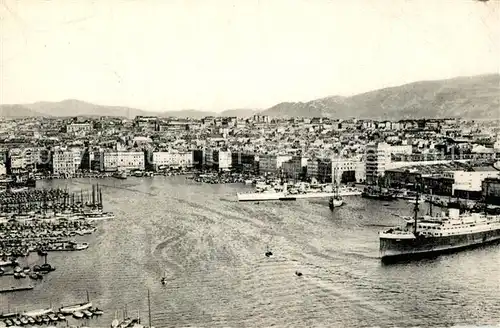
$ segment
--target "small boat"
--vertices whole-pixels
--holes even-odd
[[[44,315],[43,314],[42,319],[44,323],[48,323],[50,322],[50,318],[46,315]]]
[[[39,317],[35,317],[35,319],[36,323],[41,324],[45,323],[44,322],[42,318],[43,317],[37,316]]]
[[[72,313],[73,317],[78,318],[76,319],[80,319],[84,317],[84,314],[83,313],[79,311],[76,311]]]
[[[103,311],[98,308],[94,308],[96,309],[92,310],[93,314],[96,315],[103,315],[104,313]]]
[[[414,204],[416,203],[416,199],[415,198],[413,199],[408,199],[408,201],[409,203]],[[418,205],[419,204],[425,203],[425,199],[419,199],[418,201]]]
[[[37,252],[39,256],[45,256],[49,253],[47,251],[43,250],[38,250]]]
[[[58,313],[57,315],[59,320],[63,321],[67,319],[66,318],[62,313]]]
[[[12,322],[18,326],[20,326],[22,324],[20,320],[16,318],[12,319]]]
[[[7,319],[4,321],[7,326],[12,326],[13,324],[13,322],[9,319]]]
[[[88,310],[83,310],[85,311],[82,311],[85,316],[90,318],[91,316],[92,318],[93,313]]]
[[[58,321],[58,317],[54,314],[52,313],[53,314],[48,314],[49,317],[51,321]]]
[[[33,317],[29,317],[27,318],[29,322],[29,323],[33,325],[34,324],[36,323],[35,319]]]
[[[9,261],[0,260],[0,267],[7,266],[13,266],[17,265],[17,262],[14,260],[7,260]]]
[[[29,275],[29,279],[30,278],[34,280],[38,280],[38,274],[36,273],[32,273]]]
[[[21,317],[20,320],[23,325],[25,325],[29,324],[29,322],[27,318],[25,317]]]
[[[80,311],[86,310],[92,307],[92,303],[89,302],[85,303],[63,307],[58,310],[63,314],[71,314],[75,312]]]
[[[334,196],[336,197],[331,197],[329,201],[329,207],[332,211],[335,207],[339,207],[343,205],[344,204],[343,199],[339,196]]]
[[[294,273],[298,276],[302,276],[302,273],[298,271],[297,271]]]
[[[79,243],[74,245],[74,250],[84,250],[88,248],[89,246],[89,244],[87,243]]]
[[[121,328],[125,328],[129,326],[132,322],[133,320],[129,318],[126,319],[122,322],[120,323],[118,327]]]
[[[127,179],[127,172],[125,171],[120,171],[122,172],[117,172],[112,176],[118,179]]]

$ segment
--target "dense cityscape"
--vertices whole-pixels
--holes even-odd
[[[0,9],[0,328],[161,328],[200,327],[214,328],[315,327],[335,328],[410,327],[500,327],[500,1],[320,1],[248,1],[1,0]]]
[[[278,177],[290,182],[331,183],[333,170],[338,174],[341,182],[404,187],[415,185],[416,177],[420,178],[426,190],[432,189],[437,195],[476,199],[486,196],[494,203],[499,203],[498,161],[500,157],[500,129],[497,121],[466,121],[458,119],[430,119],[397,121],[349,120],[335,120],[327,118],[306,118],[276,119],[260,115],[247,118],[229,117],[206,117],[200,120],[151,117],[139,117],[128,119],[108,117],[94,118],[56,118],[5,120],[1,122],[0,132],[5,162],[0,166],[3,188],[14,186],[23,187],[35,179],[62,178],[89,176],[109,176],[124,172],[138,176],[151,174],[208,173],[216,174],[216,178],[205,175],[203,180],[211,182],[236,182],[253,181],[260,177]]]

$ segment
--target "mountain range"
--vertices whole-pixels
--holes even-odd
[[[305,102],[283,102],[265,110],[249,109],[232,109],[221,112],[212,112],[197,110],[189,110],[156,112],[120,106],[103,106],[72,99],[56,102],[39,102],[31,104],[0,105],[0,116],[13,118],[50,116],[59,117],[84,116],[111,116],[132,118],[139,115],[148,116],[201,118],[207,116],[231,116],[248,117],[257,113],[279,118],[294,117],[328,117],[342,119],[354,118],[381,119],[446,118],[459,117],[469,119],[500,119],[500,74],[489,74],[469,77],[459,77],[451,79],[432,81],[422,81],[399,86],[380,89],[348,97],[332,96]]]

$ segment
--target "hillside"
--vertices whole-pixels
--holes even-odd
[[[43,114],[35,111],[22,105],[0,105],[0,117],[13,118],[37,117],[45,116],[47,116]]]
[[[329,117],[342,119],[355,118],[387,119],[460,117],[470,119],[485,119],[500,118],[500,74],[495,74],[470,77],[461,77],[445,80],[417,82],[368,92],[349,97],[333,96],[306,102],[283,102],[263,111],[252,109],[232,109],[217,113],[212,111],[190,110],[156,112],[120,106],[103,106],[72,99],[59,102],[38,102],[33,104],[15,105],[0,105],[0,116],[5,117],[73,116],[111,116],[132,118],[139,115],[146,116],[201,118],[207,116],[228,116],[249,117],[256,113],[273,117]]]
[[[500,74],[495,74],[470,77],[462,77],[446,80],[417,82],[395,87],[381,89],[349,97],[329,97],[311,101],[305,103],[301,102],[292,103],[288,102],[278,104],[266,110],[262,114],[274,117],[289,117],[293,116],[306,117],[315,117],[319,116],[345,119],[354,117],[359,118],[386,119],[459,117],[473,119],[500,118]]]
[[[215,112],[196,110],[167,111],[163,112],[145,111],[140,109],[118,106],[103,106],[72,99],[68,99],[60,102],[39,102],[31,104],[15,105],[0,105],[0,117],[9,117],[13,118],[20,117],[33,117],[46,116],[61,117],[84,116],[94,117],[99,116],[109,116],[131,118],[138,116],[153,116],[166,117],[193,118],[197,119],[209,116],[238,116],[245,117],[249,116],[258,111],[250,109],[231,109],[219,113]]]

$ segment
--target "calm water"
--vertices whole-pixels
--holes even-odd
[[[248,188],[240,185],[202,185],[180,177],[155,178],[100,179],[106,209],[115,212],[116,219],[98,223],[98,233],[86,238],[91,244],[88,250],[81,252],[49,254],[49,263],[58,267],[31,291],[0,295],[0,310],[29,310],[85,301],[87,291],[95,305],[105,310],[105,314],[100,320],[88,320],[88,326],[108,327],[117,312],[120,317],[125,310],[130,315],[139,312],[147,324],[147,289],[151,291],[152,322],[155,327],[253,327],[275,326],[282,327],[438,326],[458,324],[496,324],[500,322],[500,246],[493,246],[440,257],[436,259],[395,265],[382,265],[378,257],[378,231],[400,221],[393,213],[408,214],[412,206],[405,201],[393,202],[390,206],[357,197],[346,199],[347,204],[331,213],[325,200],[251,204],[236,202],[235,193]],[[90,188],[91,179],[43,182],[44,186],[66,186],[74,190]],[[33,282],[4,277],[0,281],[3,286]],[[160,285],[160,278],[166,273],[169,278],[167,286]],[[274,253],[272,259],[264,256],[267,244]],[[43,260],[33,254],[28,260],[32,265]],[[303,277],[296,277],[295,271],[303,272]]]

